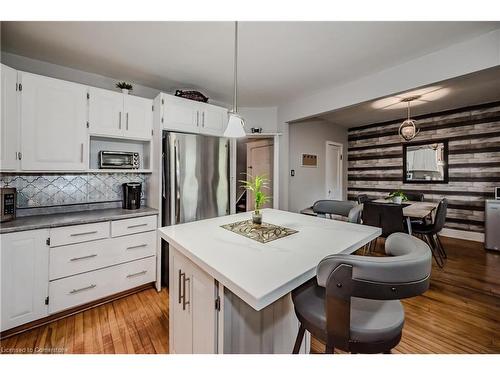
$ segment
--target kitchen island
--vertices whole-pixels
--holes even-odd
[[[220,226],[251,219],[251,213],[244,213],[161,228],[157,231],[161,238],[169,243],[169,347],[171,353],[291,353],[298,327],[289,292],[315,276],[317,263],[328,254],[351,253],[382,234],[378,228],[314,217],[266,208],[263,212],[263,221],[293,230],[298,232],[270,242],[263,243],[230,231]],[[309,340],[305,339],[301,352],[309,352]]]

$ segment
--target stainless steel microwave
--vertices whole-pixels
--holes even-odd
[[[104,169],[139,169],[139,153],[135,152],[117,151],[99,151],[99,168]]]

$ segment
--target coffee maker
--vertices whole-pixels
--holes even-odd
[[[122,209],[139,209],[141,205],[141,198],[142,184],[137,182],[122,183],[123,194]]]

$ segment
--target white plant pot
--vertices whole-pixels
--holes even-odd
[[[122,93],[128,95],[129,94],[129,90],[127,89],[121,89]]]
[[[402,202],[402,197],[400,196],[395,196],[397,197],[393,197],[393,202],[397,204],[401,204]]]

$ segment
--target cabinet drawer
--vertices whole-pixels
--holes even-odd
[[[50,249],[50,280],[53,280],[113,265],[151,256],[156,254],[156,239],[155,232],[151,231],[118,238],[112,238],[84,243],[56,247]]]
[[[157,216],[155,215],[148,216],[114,221],[112,221],[111,226],[111,233],[112,237],[116,237],[131,234],[142,232],[150,231],[156,229],[157,223]]]
[[[51,314],[80,305],[123,291],[154,281],[156,277],[156,258],[155,256],[143,259],[69,277],[50,282],[49,287],[49,313]]]
[[[51,247],[83,242],[88,241],[101,239],[109,237],[110,231],[110,226],[109,221],[97,223],[87,224],[72,226],[56,228],[51,229],[50,233],[51,243]]]

